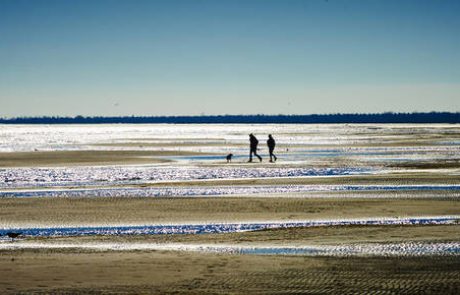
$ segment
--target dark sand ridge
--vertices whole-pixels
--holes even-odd
[[[230,222],[253,221],[356,218],[426,216],[449,215],[457,215],[460,211],[460,202],[455,198],[377,198],[299,198],[295,197],[285,198],[266,198],[250,197],[202,198],[198,197],[190,198],[139,198],[135,197],[123,198],[0,198],[0,205],[2,212],[0,219],[0,225],[11,227],[25,227],[66,225],[71,226],[92,225],[147,224],[170,223],[219,222]]]
[[[198,141],[192,142],[181,142],[180,140],[176,142],[144,142],[146,141],[138,142],[130,142],[110,143],[106,143],[94,144],[91,146],[112,147],[166,147],[164,148],[171,147],[189,147],[187,146],[194,147],[204,147],[227,146],[236,146],[240,147],[247,146],[247,144],[229,143],[216,141],[202,142]]]
[[[25,167],[48,166],[86,165],[133,164],[143,164],[165,162],[170,160],[154,157],[189,155],[197,155],[202,154],[197,152],[177,151],[123,151],[79,150],[77,151],[48,151],[26,152],[22,152],[0,153],[0,167]]]
[[[460,184],[460,176],[455,174],[449,175],[438,173],[410,172],[405,171],[404,173],[392,173],[376,175],[329,176],[299,177],[260,178],[234,179],[222,179],[204,180],[182,181],[160,182],[153,183],[135,184],[133,186],[145,187],[156,186],[191,186],[222,185],[405,185],[428,184],[432,185],[441,184]]]
[[[453,185],[460,184],[460,179],[459,175],[450,175],[433,173],[415,172],[408,172],[406,173],[390,173],[383,175],[363,175],[341,176],[325,176],[303,177],[290,177],[268,178],[215,179],[205,180],[180,181],[156,182],[136,184],[130,184],[129,187],[154,187],[195,186],[226,186],[249,185],[428,185],[443,185]],[[128,185],[114,185],[114,187],[122,187]]]
[[[125,138],[117,139],[111,142],[112,143],[131,141],[132,142],[143,142],[145,141],[150,142],[163,142],[167,141],[178,142],[199,142],[220,141],[226,141],[226,138],[210,137],[157,137],[145,137],[143,138]]]
[[[383,294],[409,293],[414,294],[458,294],[460,290],[460,259],[453,257],[329,257],[266,256],[246,255],[204,254],[199,253],[154,251],[77,253],[73,252],[26,250],[22,251],[0,251],[0,290],[2,294],[33,293],[98,294],[103,293],[146,294],[332,294],[378,293]]]
[[[231,164],[226,164],[225,157],[226,153],[216,154],[207,152],[175,150],[168,150],[166,146],[165,149],[158,150],[87,150],[65,151],[47,151],[25,152],[0,152],[0,167],[43,167],[70,166],[117,165],[152,164],[166,162],[173,162],[167,157],[182,156],[205,156],[214,155],[221,156],[222,160],[217,160],[211,163],[211,166],[216,165],[222,166],[224,163],[228,166],[247,166],[244,161]],[[334,157],[334,162],[333,167],[342,166],[348,166],[356,161],[351,161],[346,157],[342,162],[339,157]],[[331,161],[323,158],[320,162],[321,167],[330,166]],[[257,165],[257,167],[280,167],[263,163],[263,165]],[[292,167],[289,163],[284,164],[280,163],[283,167]]]
[[[385,167],[390,167],[414,169],[450,169],[454,168],[459,169],[460,167],[460,159],[446,159],[444,160],[429,160],[407,161],[402,161],[393,163],[389,163],[385,164]]]

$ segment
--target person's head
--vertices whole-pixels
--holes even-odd
[[[251,133],[250,135],[249,133],[249,136],[250,138],[255,136]]]
[[[272,135],[270,134],[267,136],[270,138],[272,138]]]

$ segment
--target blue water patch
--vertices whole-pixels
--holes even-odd
[[[458,247],[451,247],[446,250],[448,253],[455,254],[460,254],[460,246],[456,246]]]
[[[262,223],[222,223],[200,224],[157,225],[131,226],[114,226],[92,227],[61,227],[39,228],[16,228],[0,229],[0,233],[2,236],[11,231],[20,233],[25,236],[76,236],[99,235],[147,235],[170,234],[206,234],[227,233],[276,229],[299,227],[338,226],[361,225],[416,225],[439,224],[459,224],[460,216],[426,217],[383,219],[341,220],[307,221],[280,222]]]
[[[440,145],[454,145],[452,146],[460,145],[460,140],[451,140],[449,141],[442,141],[436,142],[433,144]]]

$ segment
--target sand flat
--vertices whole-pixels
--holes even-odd
[[[136,186],[146,187],[151,186],[187,186],[192,185],[196,186],[211,185],[219,186],[222,185],[377,185],[382,184],[395,185],[430,184],[460,184],[460,175],[454,174],[410,171],[406,171],[402,173],[390,173],[383,175],[379,174],[342,176],[329,176],[325,177],[321,176],[307,177],[293,177],[271,178],[257,178],[235,179],[217,179],[203,180],[156,182],[140,184],[132,184]]]
[[[125,245],[131,243],[169,245],[167,244],[203,245],[264,246],[321,246],[375,243],[407,243],[422,242],[426,243],[443,242],[460,242],[460,228],[458,224],[438,225],[357,225],[335,226],[299,227],[261,230],[257,231],[226,233],[196,234],[177,234],[169,235],[165,234],[149,235],[136,234],[128,235],[116,235],[104,236],[100,235],[53,237],[23,237],[15,242],[26,245],[38,242],[44,245],[58,245],[62,244],[75,245],[77,249],[79,245],[104,243]],[[63,249],[58,251],[73,251]],[[76,251],[86,251],[82,248]]]
[[[125,165],[132,164],[142,164],[168,162],[168,160],[161,158],[154,158],[160,156],[195,155],[201,153],[182,151],[137,151],[109,150],[105,151],[101,150],[82,150],[68,151],[47,151],[25,152],[4,152],[0,153],[0,167],[21,167],[62,166],[85,165],[100,165],[121,164]]]
[[[406,198],[307,198],[264,198],[253,197],[197,198],[139,198],[133,197],[125,198],[0,198],[0,206],[2,210],[0,217],[0,224],[11,227],[69,225],[148,224],[165,223],[222,222],[258,221],[275,219],[284,220],[358,218],[373,217],[392,217],[451,215],[457,215],[460,211],[460,202],[451,198]]]
[[[237,255],[165,252],[161,251],[71,253],[65,253],[53,251],[26,251],[19,252],[11,251],[0,252],[0,291],[4,294],[15,294],[19,292],[82,294],[103,293],[146,294],[282,294],[303,293],[330,294],[332,290],[339,290],[343,294],[379,292],[383,294],[410,293],[457,294],[460,290],[459,272],[460,262],[459,258],[443,257],[397,257],[393,258],[365,257],[351,257],[353,258]]]

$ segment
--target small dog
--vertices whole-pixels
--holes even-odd
[[[231,162],[233,155],[232,153],[228,154],[226,157],[227,163]]]

